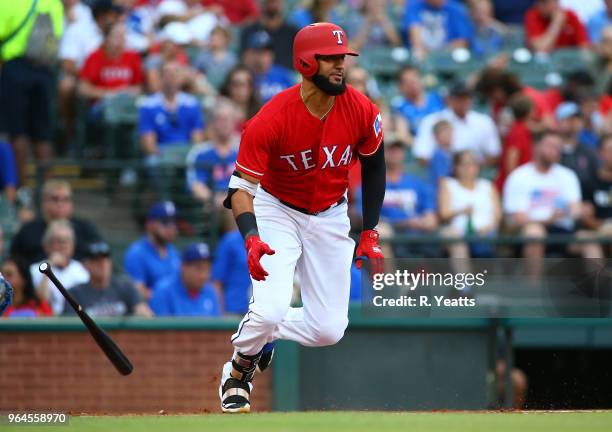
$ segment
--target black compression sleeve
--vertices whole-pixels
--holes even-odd
[[[245,240],[248,236],[253,235],[258,235],[258,231],[255,214],[252,212],[244,212],[236,217],[236,222],[240,232]]]
[[[365,157],[360,156],[362,180],[362,203],[363,225],[363,230],[374,229],[378,223],[381,210],[384,198],[386,185],[386,168],[384,154],[384,143],[381,143],[380,147],[372,156]]]

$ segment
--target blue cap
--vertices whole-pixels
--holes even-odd
[[[147,220],[151,220],[170,219],[175,218],[176,214],[176,209],[174,204],[170,201],[161,201],[152,205],[149,210],[147,214]]]
[[[272,44],[272,39],[268,32],[264,30],[259,30],[255,34],[251,36],[247,42],[246,47],[252,49],[271,49],[273,45]]]
[[[580,108],[576,103],[572,102],[563,102],[557,107],[555,114],[557,120],[564,120],[573,117],[581,115]]]
[[[197,261],[206,260],[210,260],[211,256],[209,247],[206,243],[200,242],[199,243],[195,243],[188,246],[183,250],[181,259],[183,263],[189,263]]]

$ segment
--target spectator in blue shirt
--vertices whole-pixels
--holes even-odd
[[[408,40],[414,56],[418,60],[424,60],[429,52],[449,48],[468,47],[469,25],[470,18],[463,5],[453,0],[415,0],[407,3],[402,27],[408,36]]]
[[[145,98],[139,110],[139,131],[142,148],[149,165],[155,165],[155,161],[165,149],[172,145],[181,144],[197,143],[203,140],[204,121],[200,105],[196,97],[180,91],[181,73],[181,67],[176,61],[169,61],[162,66],[162,87],[161,91]]]
[[[416,135],[419,126],[423,118],[430,114],[441,111],[446,107],[443,99],[436,91],[424,91],[420,72],[415,66],[406,66],[399,71],[398,76],[398,84],[400,95],[392,100],[392,107],[395,112],[403,116],[409,124],[410,129],[413,135]]]
[[[0,191],[7,201],[12,204],[14,203],[16,198],[17,178],[17,168],[14,154],[11,146],[8,142],[0,140]]]
[[[221,316],[221,308],[216,290],[210,281],[211,258],[208,246],[204,243],[196,243],[188,246],[182,253],[180,271],[170,275],[156,284],[153,296],[151,300],[151,307],[157,316]]]
[[[180,262],[179,255],[173,244],[177,232],[175,223],[176,211],[174,204],[168,201],[163,201],[154,204],[148,211],[145,228],[147,232],[142,238],[131,244],[125,253],[123,265],[126,272],[131,277],[142,296],[146,301],[150,300],[155,284],[164,277],[179,270]]]
[[[219,292],[223,293],[224,304],[226,313],[231,314],[243,315],[248,310],[249,300],[251,296],[251,281],[247,264],[247,257],[242,236],[238,230],[235,229],[226,233],[220,240],[215,251],[215,257],[212,268],[212,279]]]
[[[275,59],[272,40],[269,34],[265,30],[261,30],[252,35],[243,54],[243,62],[254,74],[256,89],[261,99],[264,103],[271,99],[276,94],[292,86],[296,83],[295,76],[292,71],[279,65],[275,64]]]
[[[493,17],[493,6],[490,0],[474,0],[470,2],[470,14],[472,21],[468,23],[468,32],[469,36],[468,40],[470,49],[473,55],[480,58],[485,58],[490,56],[499,54],[504,46],[504,37],[507,32],[507,28]]]
[[[404,168],[405,152],[404,147],[398,142],[393,142],[385,150],[385,155],[387,171],[387,178],[386,189],[380,219],[382,224],[386,224],[395,233],[409,235],[418,235],[434,232],[437,228],[435,195],[430,185],[419,177],[406,173]],[[411,244],[410,247],[396,246],[393,251],[395,256],[405,256],[411,253],[415,253],[418,248]],[[430,254],[426,249],[421,249],[422,253]],[[389,232],[388,227],[384,231]]]
[[[238,108],[229,100],[222,99],[217,102],[210,128],[210,141],[194,146],[187,155],[187,170],[186,174],[188,187],[194,197],[198,200],[205,203],[210,201],[214,196],[217,207],[220,207],[229,183],[230,178],[235,168],[235,164],[240,137],[236,131],[239,120]]]
[[[592,16],[589,20],[587,24],[587,28],[589,35],[590,40],[592,44],[599,44],[601,41],[603,29],[607,27],[612,25],[612,0],[605,0],[605,8]]]

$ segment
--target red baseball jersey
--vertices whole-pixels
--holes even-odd
[[[118,58],[109,58],[105,53],[101,47],[90,55],[86,60],[80,74],[80,78],[87,81],[96,86],[108,89],[116,89],[133,85],[140,85],[143,81],[143,75],[140,57],[138,53],[130,51],[123,51]]]
[[[244,126],[236,164],[237,170],[259,179],[263,188],[281,200],[312,212],[323,210],[338,201],[347,190],[349,170],[356,160],[355,151],[364,157],[375,153],[383,140],[382,120],[377,107],[365,96],[349,85],[342,95],[336,97],[334,105],[325,119],[321,120],[310,113],[301,98],[299,84],[277,94]]]

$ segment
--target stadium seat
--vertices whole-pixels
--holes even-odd
[[[128,124],[136,124],[138,118],[137,97],[131,94],[125,93],[120,93],[106,99],[104,103],[104,112],[103,116],[104,122],[111,125]]]
[[[551,71],[551,63],[549,57],[538,57],[525,48],[519,48],[511,54],[507,68],[511,72],[516,73],[524,84],[540,89],[544,89],[548,86],[547,81],[547,76]]]
[[[395,78],[401,67],[409,63],[410,56],[408,51],[402,48],[378,47],[376,49],[366,50],[362,50],[358,59],[359,64],[367,70],[373,75],[382,79]]]
[[[560,74],[565,75],[580,69],[587,69],[591,68],[596,60],[596,58],[593,52],[579,49],[560,49],[553,52],[551,56],[551,68]]]
[[[105,102],[103,114],[104,132],[104,140],[106,153],[106,157],[114,158],[118,157],[127,158],[134,158],[138,150],[137,146],[136,127],[138,120],[138,116],[137,97],[130,94],[121,93],[109,98]]]
[[[512,52],[519,48],[524,47],[525,37],[523,28],[519,26],[511,26],[508,31],[508,32],[504,37],[503,43],[504,51]]]
[[[481,61],[471,56],[467,50],[443,50],[431,52],[428,56],[424,63],[424,74],[433,74],[439,77],[442,82],[447,82],[460,79],[464,80],[481,66]]]

